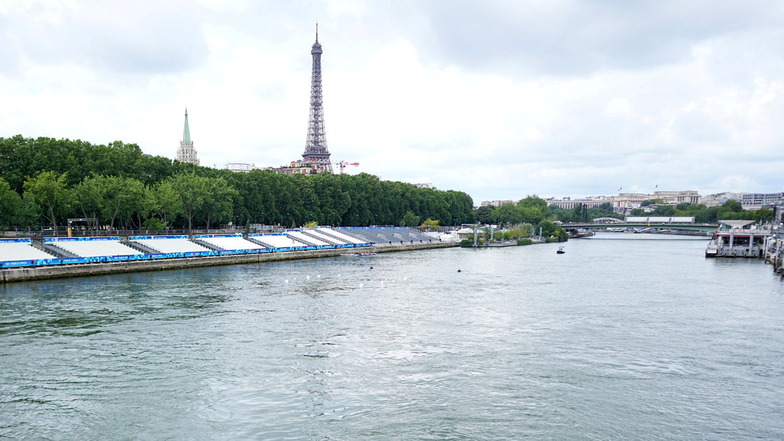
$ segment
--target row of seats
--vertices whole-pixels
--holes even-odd
[[[0,239],[0,261],[27,260],[50,259],[55,257],[55,256],[32,246],[32,242],[31,239]]]
[[[269,247],[247,240],[240,235],[223,236],[219,235],[206,235],[204,236],[197,236],[197,239],[211,246],[216,249],[223,250],[244,250],[265,249]]]
[[[267,234],[249,234],[247,238],[240,234],[228,235],[199,235],[191,239],[187,236],[131,236],[125,244],[117,237],[85,238],[46,238],[39,248],[34,247],[30,239],[0,239],[0,267],[70,263],[75,263],[80,260],[90,262],[206,255],[217,253],[234,252],[238,253],[294,250],[316,247],[342,247],[367,246],[374,244],[426,242],[436,240],[410,228],[340,228],[319,227],[314,229],[290,230],[283,233]]]
[[[438,242],[439,239],[424,234],[415,229],[402,227],[400,228],[352,228],[340,229],[340,231],[350,234],[366,241],[381,244],[394,244],[425,243]]]
[[[307,245],[294,239],[293,239],[285,234],[252,234],[248,237],[269,246],[271,248],[278,248],[285,249],[305,246]]]
[[[132,239],[134,242],[159,253],[180,253],[197,252],[210,251],[210,249],[191,241],[185,236],[178,236],[176,237],[163,238],[149,237],[137,237]]]
[[[327,246],[331,244],[318,238],[311,235],[306,234],[301,231],[288,231],[286,234],[290,237],[301,242],[317,246]]]
[[[130,256],[139,255],[144,253],[120,242],[120,237],[109,237],[105,238],[48,238],[44,240],[44,246],[50,246],[62,250],[71,255],[82,257],[119,256]]]
[[[314,230],[320,233],[320,234],[324,234],[330,237],[333,237],[344,242],[357,245],[367,243],[368,241],[357,238],[344,233],[336,229],[322,229],[318,228]]]

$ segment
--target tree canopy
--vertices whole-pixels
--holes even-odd
[[[238,173],[174,161],[166,158],[144,155],[138,146],[117,141],[104,145],[95,145],[78,140],[43,138],[31,139],[18,135],[10,138],[0,138],[0,205],[15,214],[0,216],[0,226],[31,226],[42,221],[55,226],[70,217],[98,218],[102,225],[118,228],[140,228],[144,225],[171,226],[194,228],[215,226],[231,222],[237,225],[268,224],[295,227],[311,222],[335,226],[399,225],[405,218],[407,223],[416,219],[430,219],[446,226],[474,222],[473,199],[464,192],[423,188],[402,182],[384,181],[370,174],[346,175],[329,173],[313,175],[281,175],[268,170],[254,170],[248,173]]]

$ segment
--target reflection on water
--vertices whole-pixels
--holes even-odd
[[[557,244],[484,250],[450,249],[110,276],[0,286],[0,437],[26,439],[445,439],[778,439],[784,437],[784,424],[778,416],[784,411],[784,286],[760,261],[704,259],[704,241],[608,239],[601,237],[567,242],[567,254],[556,255]]]

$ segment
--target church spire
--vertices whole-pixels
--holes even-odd
[[[184,129],[182,142],[185,143],[191,143],[190,134],[188,119],[188,114],[187,109],[186,107],[185,112]]]
[[[177,151],[176,160],[182,162],[186,162],[199,165],[199,161],[197,154],[193,146],[193,142],[191,139],[188,118],[187,107],[185,110],[185,116],[183,134],[183,138]]]

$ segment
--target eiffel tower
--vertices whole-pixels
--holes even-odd
[[[314,164],[321,170],[332,172],[329,152],[327,146],[325,131],[322,92],[321,67],[321,60],[322,48],[318,40],[318,25],[316,25],[316,40],[312,47],[312,66],[311,89],[310,107],[308,131],[305,150],[302,156],[304,163]]]

